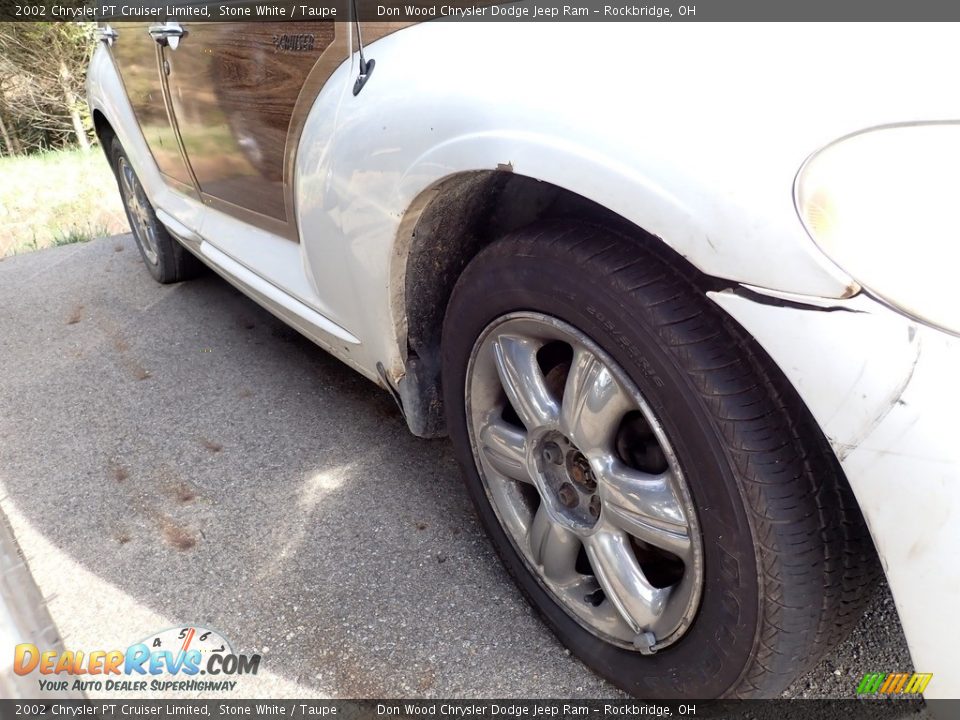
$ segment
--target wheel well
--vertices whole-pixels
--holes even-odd
[[[394,302],[395,323],[406,351],[405,373],[395,389],[411,432],[422,437],[438,437],[447,435],[442,401],[440,343],[444,317],[454,286],[465,267],[483,248],[506,233],[532,223],[549,219],[571,219],[611,228],[667,262],[702,292],[730,291],[760,303],[818,312],[821,308],[762,295],[737,283],[705,274],[659,238],[600,205],[566,189],[525,176],[499,170],[459,174],[446,179],[421,194],[403,217],[397,238],[397,271],[402,273],[403,302]],[[794,414],[805,425],[800,432],[824,446],[827,457],[833,458],[841,485],[840,490],[852,512],[857,512],[846,477],[815,418],[778,365],[739,323],[728,317],[730,326],[766,365],[770,377],[786,402],[794,403]],[[871,579],[873,570],[867,568],[861,576]],[[868,536],[867,547],[874,548]]]
[[[104,153],[109,153],[109,141],[115,136],[115,132],[103,113],[98,110],[94,110],[92,118],[96,136],[101,147]]]
[[[424,437],[438,437],[446,434],[440,387],[440,345],[443,320],[451,293],[463,269],[484,247],[512,230],[546,219],[575,219],[620,230],[692,277],[703,277],[690,263],[661,240],[600,205],[566,189],[503,169],[458,174],[445,179],[424,192],[414,201],[401,224],[398,240],[398,254],[406,259],[398,269],[402,273],[403,303],[394,303],[395,321],[401,343],[405,341],[406,359],[405,372],[397,388],[407,421],[414,434]]]

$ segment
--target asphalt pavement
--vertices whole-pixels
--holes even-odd
[[[529,609],[504,571],[475,519],[448,443],[412,437],[389,395],[332,358],[212,274],[191,282],[161,287],[149,277],[129,234],[2,259],[0,267],[0,497],[69,649],[119,649],[163,629],[194,622],[221,631],[238,651],[263,653],[261,672],[228,696],[367,697],[618,697],[619,693],[570,656]],[[890,593],[881,584],[852,637],[787,691],[790,697],[851,697],[863,673],[912,670]]]

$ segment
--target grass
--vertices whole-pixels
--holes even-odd
[[[87,153],[77,150],[50,152],[21,157],[0,157],[0,257],[51,247],[86,241],[98,237],[129,231],[115,179],[103,154],[97,147]]]

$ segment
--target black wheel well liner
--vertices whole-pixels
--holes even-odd
[[[405,217],[397,241],[400,254],[406,258],[402,268],[404,302],[396,310],[404,314],[393,319],[405,329],[405,375],[400,379],[397,389],[410,430],[421,437],[440,437],[446,434],[440,385],[440,345],[443,320],[449,299],[459,276],[472,258],[490,243],[509,232],[538,221],[569,219],[619,230],[650,251],[655,252],[706,290],[714,283],[713,279],[701,273],[685,258],[660,239],[606,208],[578,194],[548,182],[501,169],[460,173],[450,176],[424,192],[411,208],[414,218]]]
[[[112,126],[106,117],[98,108],[92,111],[92,119],[95,132],[99,145],[105,154],[109,157],[109,142],[116,134]]]

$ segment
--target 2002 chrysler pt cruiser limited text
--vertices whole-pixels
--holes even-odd
[[[856,622],[871,581],[886,573],[917,670],[934,673],[927,697],[960,695],[960,624],[946,622],[960,602],[960,444],[954,436],[960,364],[957,217],[960,100],[952,92],[958,47],[949,26],[675,25],[575,23],[165,23],[104,24],[88,77],[89,104],[147,269],[161,283],[186,280],[204,264],[395,397],[413,434],[450,437],[483,525],[515,581],[559,639],[596,672],[632,694],[652,699],[774,696],[836,644]]]

